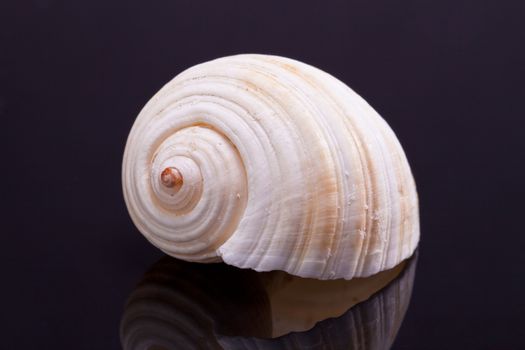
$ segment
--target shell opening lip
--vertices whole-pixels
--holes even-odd
[[[160,180],[163,186],[164,186],[173,190],[177,193],[179,191],[183,184],[183,177],[179,170],[177,168],[173,167],[168,167],[164,169],[160,175]]]

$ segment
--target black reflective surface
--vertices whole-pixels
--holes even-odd
[[[203,265],[184,262],[165,256],[147,272],[128,300],[121,322],[121,341],[124,349],[173,349],[177,348],[244,349],[388,349],[395,338],[409,304],[416,267],[416,257],[398,267],[371,277],[351,280],[323,281],[296,277],[282,272],[259,273],[251,270],[242,270],[222,264]]]
[[[293,1],[271,2],[213,1],[109,1],[15,0],[0,2],[0,150],[1,279],[0,347],[7,349],[121,349],[119,332],[127,301],[146,270],[163,256],[132,227],[121,194],[120,167],[126,137],[140,108],[170,78],[191,65],[220,56],[244,52],[272,53],[296,58],[330,72],[363,96],[390,123],[406,151],[419,189],[422,233],[415,280],[409,305],[392,347],[396,349],[521,349],[525,347],[525,293],[523,214],[524,204],[525,106],[525,7],[523,0],[455,1]],[[213,336],[233,336],[215,329]]]

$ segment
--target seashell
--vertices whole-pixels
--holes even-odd
[[[239,269],[223,264],[193,264],[165,256],[147,272],[128,300],[121,320],[120,335],[122,346],[125,350],[142,349],[192,349],[196,348],[217,349],[349,349],[359,350],[388,349],[393,342],[408,307],[415,274],[416,257],[403,264],[370,277],[347,280],[326,281],[296,277],[280,271],[260,273],[250,270]]]
[[[263,55],[238,55],[218,59],[191,67],[166,84],[146,105],[137,117],[128,138],[123,160],[122,175],[124,196],[131,218],[141,233],[153,244],[169,255],[188,261],[207,262],[223,261],[228,264],[260,271],[281,270],[298,276],[325,279],[364,277],[391,268],[412,255],[419,239],[418,201],[415,185],[407,159],[394,133],[376,111],[346,85],[323,71],[292,59]]]

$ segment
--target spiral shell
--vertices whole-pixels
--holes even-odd
[[[300,62],[282,57],[262,55],[239,55],[218,59],[195,66],[181,73],[161,89],[146,105],[137,118],[128,138],[123,161],[123,187],[125,200],[132,219],[139,230],[150,242],[169,255],[189,261],[212,262],[221,260],[234,266],[262,271],[282,270],[298,276],[325,279],[363,277],[393,267],[413,253],[419,238],[419,221],[416,189],[406,157],[393,132],[375,110],[347,86],[325,72]]]

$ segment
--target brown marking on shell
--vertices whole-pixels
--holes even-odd
[[[183,184],[183,177],[179,170],[173,167],[166,167],[162,172],[160,176],[161,183],[166,187],[172,189],[176,192],[178,192],[182,186]]]

